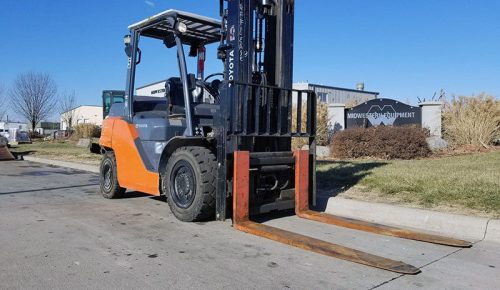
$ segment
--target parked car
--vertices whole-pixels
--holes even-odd
[[[31,144],[32,142],[31,137],[30,139],[29,133],[25,131],[21,131],[16,134],[16,142],[19,144]]]

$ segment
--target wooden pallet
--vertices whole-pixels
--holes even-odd
[[[8,146],[0,146],[0,161],[7,161],[16,159],[14,157],[7,147]]]

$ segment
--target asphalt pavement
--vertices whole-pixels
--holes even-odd
[[[360,232],[300,219],[294,216],[276,217],[265,223],[408,263],[421,268],[423,273],[413,276],[405,276],[336,259],[281,244],[234,230],[229,222],[181,223],[174,218],[164,200],[132,192],[126,198],[118,200],[105,200],[99,194],[97,174],[23,161],[0,162],[0,289],[375,289],[498,289],[500,282],[500,244],[478,240],[471,249],[459,249]]]

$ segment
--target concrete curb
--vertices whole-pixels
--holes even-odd
[[[486,218],[473,217],[453,214],[444,213],[427,210],[408,208],[385,204],[368,202],[346,199],[338,197],[333,197],[328,199],[327,207],[324,212],[384,224],[416,229],[452,237],[474,241],[485,240],[500,243],[500,220],[494,220]]]
[[[77,170],[85,171],[93,173],[99,173],[99,166],[84,164],[72,162],[63,161],[41,158],[29,156],[23,156],[23,160],[29,161],[32,162],[40,163],[57,166],[74,169]]]

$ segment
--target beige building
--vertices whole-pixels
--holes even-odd
[[[60,118],[61,122],[61,130],[66,130],[70,127],[81,124],[92,124],[102,126],[103,118],[103,111],[102,106],[83,105],[85,106],[80,106],[73,109],[69,111],[62,113]]]

